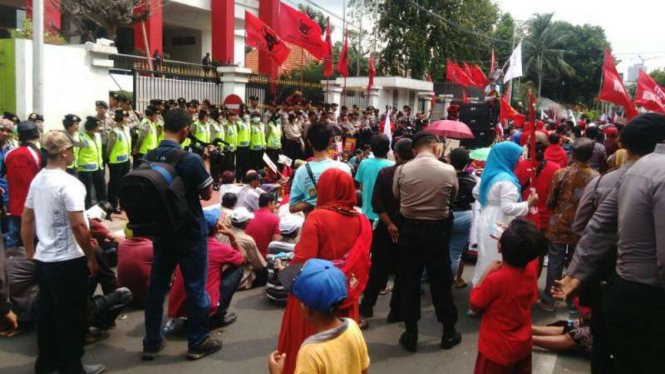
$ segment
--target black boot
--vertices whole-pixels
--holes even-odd
[[[457,332],[455,328],[448,330],[444,330],[440,346],[443,349],[448,350],[461,343],[462,338],[461,333]]]

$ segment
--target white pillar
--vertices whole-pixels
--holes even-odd
[[[369,96],[369,100],[367,104],[367,106],[372,106],[375,108],[380,108],[379,100],[380,94],[383,88],[380,86],[374,86],[370,89]]]
[[[337,80],[322,80],[321,82],[324,95],[324,103],[338,103],[340,106],[342,101],[341,96],[343,91],[343,87],[337,84]]]
[[[248,82],[247,76],[252,73],[251,69],[242,67],[228,66],[217,67],[218,73],[222,74],[220,79],[222,83],[222,94],[223,100],[227,98],[230,95],[234,94],[238,96],[243,100],[245,99],[246,89],[246,85]]]

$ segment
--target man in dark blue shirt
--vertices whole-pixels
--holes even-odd
[[[190,153],[181,158],[176,166],[176,170],[185,183],[186,196],[190,214],[186,218],[186,222],[180,230],[172,235],[153,238],[154,254],[150,285],[146,299],[145,316],[146,335],[143,341],[143,360],[153,360],[165,345],[161,330],[164,300],[169,288],[174,269],[179,265],[185,284],[187,296],[187,318],[188,358],[194,360],[218,351],[223,346],[221,341],[210,338],[208,320],[210,305],[205,289],[207,269],[207,230],[200,199],[207,200],[211,198],[213,180],[206,169],[200,156]],[[165,115],[164,138],[156,149],[157,160],[164,160],[173,152],[181,149],[180,145],[188,135],[191,116],[181,109],[173,109]],[[208,154],[206,149],[204,157]]]

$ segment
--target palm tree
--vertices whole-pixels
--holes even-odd
[[[557,24],[552,21],[553,13],[547,14],[535,14],[533,18],[527,21],[527,35],[524,41],[524,54],[526,58],[525,71],[525,75],[538,76],[538,97],[541,93],[543,76],[546,74],[550,75],[563,76],[570,78],[574,73],[574,69],[564,60],[564,49],[557,49],[553,46],[563,45],[571,36],[562,30]]]

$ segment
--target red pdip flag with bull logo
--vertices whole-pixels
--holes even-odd
[[[275,32],[262,21],[247,11],[246,10],[245,18],[246,44],[268,53],[270,57],[274,59],[278,65],[282,65],[287,58],[290,52],[290,48],[283,42]]]
[[[329,53],[328,46],[322,38],[322,31],[320,26],[306,14],[295,9],[283,3],[280,3],[279,28],[278,26],[279,33],[286,42],[302,47],[311,53],[315,58],[320,60],[329,57]]]

